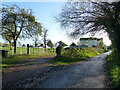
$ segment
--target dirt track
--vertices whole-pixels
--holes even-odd
[[[107,80],[106,70],[105,65],[106,67],[105,60],[106,56],[111,52],[107,52],[88,59],[82,62],[73,64],[72,65],[68,65],[62,66],[64,65],[58,66],[44,66],[43,64],[37,63],[32,65],[26,66],[23,68],[27,67],[27,69],[23,69],[10,72],[3,73],[3,88],[102,88],[109,87],[108,78]]]

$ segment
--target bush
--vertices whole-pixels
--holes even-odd
[[[83,49],[77,48],[69,48],[65,50],[63,50],[62,55],[62,56],[66,57],[64,56],[73,58],[76,57],[76,58],[79,57],[77,58],[86,57],[84,58],[88,57],[86,58],[91,57],[97,55],[105,51],[103,50],[105,49],[99,49],[91,47],[87,47],[89,48],[81,48]]]
[[[62,49],[62,56],[60,57],[56,57],[53,59],[52,60],[53,63],[60,65],[70,64],[84,60],[90,57],[92,57],[99,54],[104,52],[104,49],[100,49],[92,47],[88,47],[86,48],[68,48]]]
[[[62,56],[61,57],[57,57],[53,60],[58,61],[59,61],[67,63],[69,63],[81,61],[93,56],[97,55],[105,51],[102,49],[98,49],[93,47],[89,47],[87,48],[81,48],[83,49],[79,48],[70,48],[62,49]]]

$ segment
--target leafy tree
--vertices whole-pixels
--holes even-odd
[[[22,8],[21,8],[14,4],[15,5],[10,6],[4,5],[2,9],[2,30],[0,30],[0,34],[1,33],[9,32],[7,33],[10,34],[14,43],[14,53],[16,53],[16,46],[18,38],[23,37],[23,38],[27,38],[32,36],[38,32],[41,32],[41,28],[40,24],[36,21],[34,16],[33,16],[31,8],[30,10],[26,10]],[[39,34],[41,33],[37,33]]]
[[[1,46],[4,44],[0,43],[0,47]]]
[[[37,29],[35,33],[33,30],[32,34],[34,35],[31,36],[34,42],[35,47],[39,46],[38,45],[39,40],[39,36],[42,35],[42,27],[40,23],[36,23],[36,25],[33,24],[32,28],[33,27],[35,29]]]
[[[39,47],[43,47],[44,46],[41,42],[38,46]]]
[[[57,42],[59,43],[59,46],[64,47],[68,45],[61,41]]]
[[[10,50],[12,50],[13,42],[12,36],[10,32],[9,34],[9,31],[7,31],[1,34],[1,35],[3,39],[9,42]]]
[[[41,44],[39,45],[42,47],[45,45]]]
[[[35,47],[32,45],[28,46],[31,47]]]
[[[70,47],[73,46],[78,46],[74,43],[73,42],[70,46]]]
[[[23,44],[22,47],[25,47],[27,45]]]
[[[100,39],[98,47],[100,48],[104,48],[104,44],[102,39],[101,41]]]
[[[48,40],[47,45],[48,46],[52,48],[53,48],[54,45],[53,44],[51,40]]]
[[[120,2],[68,2],[62,10],[62,11],[57,19],[58,22],[60,22],[61,26],[65,28],[72,28],[73,31],[70,32],[70,36],[79,36],[90,32],[94,33],[98,32],[102,30],[105,30],[108,34],[114,48],[115,56],[116,54],[116,59],[119,60],[120,50],[120,38],[119,40],[120,34]]]
[[[4,42],[3,47],[9,47],[9,44],[5,43]]]

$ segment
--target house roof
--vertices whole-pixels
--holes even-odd
[[[102,38],[80,38],[80,40],[102,40]]]

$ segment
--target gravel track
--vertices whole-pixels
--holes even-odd
[[[106,68],[106,64],[105,60],[106,56],[112,51],[109,51],[109,52],[98,55],[94,57],[88,59],[79,63],[77,63],[69,65],[50,66],[46,66],[41,68],[42,64],[35,64],[30,66],[39,65],[35,67],[37,68],[30,68],[23,70],[16,71],[4,73],[3,74],[2,78],[3,88],[105,88],[109,87],[109,81],[107,77]]]

